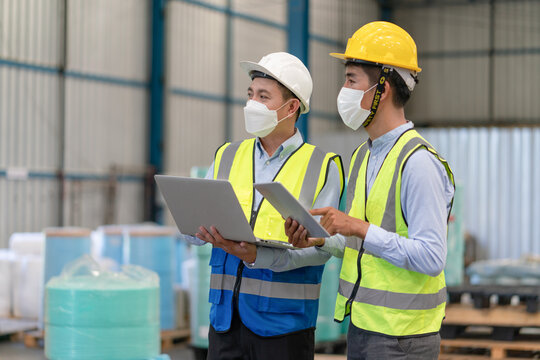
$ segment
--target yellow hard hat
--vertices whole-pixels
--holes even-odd
[[[385,65],[396,66],[418,72],[422,71],[418,66],[416,44],[410,35],[402,28],[392,23],[381,21],[375,21],[367,24],[358,29],[348,41],[346,49],[344,54],[338,53],[330,53],[331,56],[346,60],[360,60]]]

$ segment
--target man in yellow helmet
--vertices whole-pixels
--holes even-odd
[[[288,218],[285,227],[290,242],[299,247],[317,246],[343,259],[334,319],[340,322],[349,314],[351,319],[348,335],[348,359],[437,359],[440,345],[439,332],[445,309],[446,291],[443,269],[445,265],[447,224],[452,205],[454,190],[453,175],[447,163],[414,129],[412,122],[405,119],[404,106],[416,85],[418,71],[416,45],[408,33],[396,25],[386,22],[372,22],[359,29],[349,40],[344,54],[332,53],[331,56],[346,60],[345,83],[337,99],[339,112],[345,124],[355,130],[363,125],[370,138],[358,147],[352,156],[349,173],[345,213],[331,207],[312,210],[312,215],[322,215],[320,222],[332,236],[328,238],[307,238],[304,228]]]

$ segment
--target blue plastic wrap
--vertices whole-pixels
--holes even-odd
[[[175,307],[174,278],[176,268],[175,261],[175,247],[177,239],[177,230],[173,228],[154,226],[144,226],[140,227],[134,227],[127,229],[128,254],[127,263],[142,266],[157,273],[160,280],[160,293],[161,329],[174,329],[175,325],[176,311]]]
[[[176,242],[176,264],[175,283],[179,284],[183,284],[184,280],[182,276],[182,266],[183,262],[189,258],[189,253],[187,245],[185,240],[178,239]]]
[[[508,285],[523,285],[540,286],[540,263],[537,259],[525,257],[521,259],[498,259],[478,261],[474,262],[467,269],[467,273],[470,277],[471,284],[478,285],[487,285],[491,284]]]
[[[87,255],[67,265],[61,276],[54,277],[46,284],[45,301],[45,354],[48,359],[76,360],[137,360],[158,358],[160,349],[159,308],[159,280],[157,274],[141,267],[130,265],[124,266],[121,273],[115,273],[102,270],[97,263]]]
[[[45,244],[44,281],[45,285],[53,276],[59,276],[65,265],[83,255],[91,253],[91,241],[90,237],[91,233],[89,229],[73,228],[49,228],[44,231],[45,235]]]

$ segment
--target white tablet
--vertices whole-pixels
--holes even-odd
[[[273,182],[269,183],[258,183],[253,185],[275,209],[280,213],[282,217],[286,219],[289,217],[296,221],[307,229],[309,237],[329,237],[330,235],[320,224],[282,184],[278,182]]]

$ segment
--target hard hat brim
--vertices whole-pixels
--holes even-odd
[[[407,69],[412,71],[416,71],[418,73],[422,71],[422,69],[418,67],[414,68],[406,67],[402,64],[394,63],[388,63],[382,64],[363,59],[359,59],[357,60],[362,60],[371,63],[379,65],[384,65],[395,66]],[[354,58],[349,57],[345,54],[339,53],[329,53],[329,55],[335,58],[341,59],[344,60],[349,60],[353,61],[356,59]]]
[[[279,82],[279,77],[273,73],[273,72],[257,63],[249,61],[240,61],[240,67],[247,72],[248,75],[251,75],[251,72],[258,71],[266,74],[270,76]],[[284,84],[280,83],[292,92],[300,101],[302,108],[301,114],[308,113],[310,109],[308,103],[295,91]]]
[[[346,55],[345,54],[337,53],[329,53],[329,55],[335,58],[341,59],[343,60],[347,59]]]

